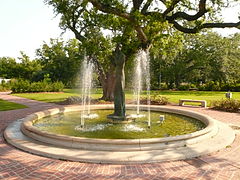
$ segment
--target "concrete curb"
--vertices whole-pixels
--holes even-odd
[[[39,141],[28,137],[21,132],[21,125],[24,124],[31,125],[31,121],[42,116],[46,115],[46,112],[56,113],[60,111],[55,109],[41,112],[28,116],[25,118],[14,122],[8,126],[4,133],[4,136],[7,142],[18,148],[31,153],[47,157],[74,161],[98,163],[128,164],[135,163],[145,163],[158,162],[172,160],[178,160],[201,156],[224,148],[233,142],[235,135],[233,130],[225,124],[213,120],[207,121],[209,117],[201,114],[190,111],[183,111],[177,109],[173,110],[177,113],[182,113],[185,115],[192,116],[200,118],[211,127],[210,129],[206,128],[203,130],[203,134],[196,132],[198,134],[197,139],[191,134],[187,134],[188,138],[175,140],[175,142],[171,144],[169,141],[163,140],[162,144],[153,143],[148,140],[143,141],[139,149],[139,143],[134,144],[138,146],[129,147],[132,141],[120,141],[118,148],[122,146],[123,150],[114,151],[110,149],[103,149],[106,143],[96,147],[94,143],[91,147],[89,145],[85,148],[79,149],[72,147],[72,141],[70,147],[65,147],[64,137],[59,141],[63,144],[57,144],[53,145],[53,143],[56,139],[44,142]],[[72,106],[70,107],[64,107],[63,109],[67,111],[73,110],[79,110],[80,107]],[[170,108],[158,106],[152,106],[152,109],[156,108],[161,110],[170,111]],[[116,143],[109,143],[112,147],[116,147]],[[113,105],[108,105],[104,108],[111,108]],[[101,108],[101,106],[96,106],[96,108]],[[90,144],[87,140],[85,144]],[[156,138],[160,140],[164,138]],[[44,136],[44,133],[40,134]],[[165,142],[168,142],[166,145]],[[23,129],[23,131],[27,129]]]

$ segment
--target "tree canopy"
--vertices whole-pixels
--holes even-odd
[[[139,49],[148,50],[153,46],[164,49],[160,45],[175,42],[171,39],[177,39],[176,44],[178,43],[178,39],[183,35],[175,32],[180,32],[190,34],[199,32],[203,29],[214,28],[240,28],[240,21],[236,22],[223,22],[219,17],[219,12],[230,4],[238,3],[238,0],[151,0],[45,0],[45,3],[53,7],[56,14],[61,16],[60,26],[63,30],[70,29],[82,45],[93,42],[91,46],[87,46],[86,51],[87,55],[92,56],[92,59],[97,66],[104,92],[104,99],[112,99],[112,92],[106,92],[111,90],[114,83],[114,64],[112,59],[114,55],[116,47],[121,44],[121,50],[126,56],[126,62],[132,59]],[[99,55],[103,54],[102,49],[108,49],[104,55],[104,61]],[[103,87],[107,84],[112,86],[110,87]],[[98,39],[95,42],[94,38]]]
[[[143,48],[149,45],[170,27],[173,27],[178,30],[185,33],[196,33],[205,28],[220,28],[231,27],[240,28],[240,22],[222,22],[218,17],[220,10],[229,5],[230,1],[228,0],[148,0],[74,0],[45,0],[45,2],[51,5],[55,8],[55,12],[62,15],[61,23],[61,27],[71,29],[75,34],[78,40],[84,38],[84,33],[91,27],[96,27],[106,29],[108,29],[117,33],[128,35],[134,33],[140,41]],[[126,40],[127,39],[122,38],[121,43]]]

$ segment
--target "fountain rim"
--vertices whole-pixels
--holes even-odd
[[[151,111],[155,111],[171,113],[187,116],[199,120],[207,126],[203,129],[189,134],[175,136],[159,138],[134,139],[109,139],[93,138],[79,137],[64,135],[56,134],[40,130],[33,126],[33,122],[44,117],[61,113],[79,111],[83,110],[81,105],[75,105],[73,106],[67,106],[60,108],[55,108],[42,111],[34,113],[25,117],[21,125],[21,129],[22,133],[31,138],[45,142],[49,139],[58,141],[71,142],[87,143],[104,144],[137,144],[162,143],[178,141],[185,141],[205,135],[214,131],[216,131],[215,120],[208,116],[195,112],[187,110],[177,109],[169,107],[165,107],[161,106],[151,105]],[[102,105],[91,105],[91,109],[113,109],[113,105],[104,104]],[[135,105],[126,105],[126,109],[132,109],[136,107]],[[144,105],[141,105],[141,109],[147,109],[148,106]],[[38,138],[43,137],[45,138]]]

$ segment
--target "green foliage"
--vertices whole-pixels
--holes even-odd
[[[227,91],[240,92],[240,83],[231,84],[227,83],[225,85],[224,83],[221,87],[222,92],[223,91]]]
[[[20,79],[14,82],[13,83],[11,89],[13,93],[19,92],[20,93],[29,92],[30,86],[30,82],[27,80]]]
[[[239,112],[240,110],[240,100],[232,99],[221,99],[223,100],[212,101],[211,108],[212,106],[212,109],[220,110],[230,112]]]
[[[178,88],[178,90],[182,91],[183,90],[189,90],[191,86],[188,84],[183,84],[185,85],[180,85]]]
[[[210,81],[208,82],[207,83],[202,85],[203,86],[199,86],[199,90],[210,91],[220,91],[221,89],[219,82]]]
[[[14,58],[6,57],[1,57],[0,60],[0,77],[9,78],[17,77],[16,76],[16,74],[18,74],[17,68],[17,64],[15,59]]]
[[[0,58],[0,77],[9,78],[20,78],[29,80],[33,80],[38,73],[42,68],[40,64],[39,64],[37,60],[30,60],[30,59],[25,53],[21,52],[21,56],[18,59],[19,62],[16,61],[16,59],[8,57],[4,57]]]
[[[79,70],[80,70],[81,61],[83,60],[83,52],[79,50],[79,43],[75,40],[77,39],[72,39],[66,42],[62,40],[58,39],[50,39],[50,44],[44,43],[41,48],[40,47],[37,51],[38,61],[41,63],[42,67],[42,72],[37,75],[42,76],[37,80],[43,80],[47,75],[49,79],[53,81],[62,81],[66,86],[70,86],[71,88],[75,84]]]
[[[218,82],[217,82],[212,81],[208,82],[204,84],[198,86],[198,90],[203,91],[225,91],[240,92],[240,83],[221,83],[221,84]]]
[[[0,92],[2,92],[9,91],[11,88],[11,82],[5,82],[3,79],[0,85]]]
[[[33,82],[31,83],[27,80],[20,79],[12,83],[11,88],[12,92],[14,93],[18,93],[35,92],[59,92],[63,91],[64,86],[62,82],[49,82],[45,80],[38,82]]]
[[[151,95],[151,104],[154,105],[167,105],[169,102],[167,97],[154,93],[155,94]],[[141,101],[141,104],[147,104],[148,98],[146,97],[142,97],[140,101]]]
[[[159,75],[161,74],[161,82],[166,82],[169,88],[175,85],[178,90],[181,83],[188,83],[201,84],[199,83],[207,84],[199,88],[202,90],[221,90],[222,84],[235,84],[239,81],[240,73],[239,69],[240,65],[239,56],[240,58],[240,33],[229,37],[224,37],[212,32],[205,32],[205,33],[193,35],[187,35],[181,36],[176,34],[174,37],[175,41],[171,41],[171,37],[167,42],[168,46],[164,46],[164,42],[160,41],[163,45],[160,44],[152,48],[151,59],[152,84],[154,85],[158,80]],[[173,51],[171,47],[176,47]],[[181,87],[179,89],[185,89],[187,88]]]

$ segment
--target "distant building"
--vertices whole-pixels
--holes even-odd
[[[0,77],[0,83],[1,85],[2,81],[8,82],[12,79],[7,79]]]

